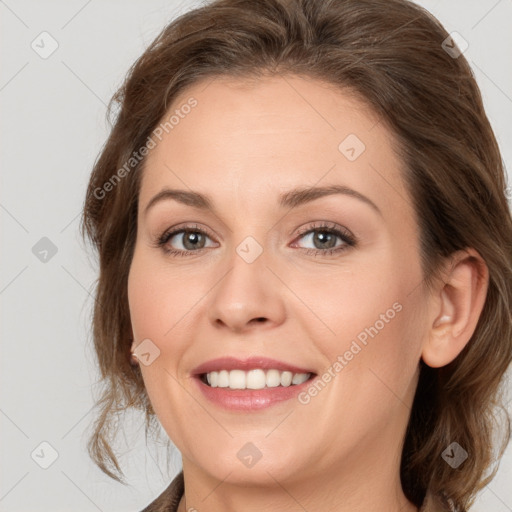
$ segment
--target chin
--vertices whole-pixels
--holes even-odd
[[[217,480],[236,485],[268,486],[270,482],[273,485],[289,480],[294,480],[300,475],[304,478],[303,465],[298,463],[297,453],[288,453],[280,440],[274,444],[262,434],[261,441],[249,441],[256,436],[248,436],[243,441],[239,438],[226,443],[222,452],[212,446],[210,452],[215,454],[215,458],[203,459],[197,457],[198,466]],[[311,460],[311,456],[303,458],[306,465],[306,460]]]

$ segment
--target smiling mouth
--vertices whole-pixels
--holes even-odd
[[[303,373],[294,373],[290,371],[282,371],[275,369],[254,369],[247,371],[239,369],[227,370],[214,371],[198,375],[199,379],[206,385],[212,388],[225,388],[233,390],[259,390],[271,388],[299,386],[317,375],[311,372]]]

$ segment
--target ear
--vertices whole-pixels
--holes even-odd
[[[430,328],[422,352],[422,357],[425,363],[433,368],[445,366],[455,359],[468,343],[475,330],[486,299],[489,279],[488,268],[483,259],[475,249],[468,249],[463,251],[459,251],[451,255],[441,283],[432,297],[433,301],[432,315],[429,320]]]

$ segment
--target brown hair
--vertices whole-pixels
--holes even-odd
[[[483,108],[481,95],[465,56],[450,55],[441,44],[450,35],[428,11],[406,0],[218,0],[186,13],[168,25],[131,68],[123,84],[109,104],[118,108],[109,137],[94,166],[86,196],[81,227],[99,253],[99,270],[93,324],[93,337],[104,389],[98,404],[99,410],[88,446],[91,457],[105,473],[120,481],[123,473],[111,448],[116,415],[132,406],[145,411],[146,436],[155,416],[146,393],[140,371],[129,364],[130,324],[127,296],[127,279],[136,237],[139,186],[144,157],[130,162],[167,112],[172,100],[189,85],[205,77],[226,76],[258,79],[266,74],[287,73],[320,80],[356,94],[382,118],[398,140],[396,149],[406,168],[405,178],[421,232],[421,257],[425,285],[430,287],[443,259],[459,249],[476,248],[489,268],[489,285],[485,305],[472,339],[453,362],[435,370],[420,360],[420,375],[402,452],[401,477],[405,495],[419,507],[427,490],[447,497],[461,511],[471,506],[479,490],[493,478],[499,466],[487,475],[493,462],[500,459],[510,437],[510,419],[502,404],[502,378],[512,359],[512,220],[507,202],[505,174],[497,142]],[[441,457],[442,452],[455,440],[470,456],[459,468],[453,469]],[[492,448],[498,445],[498,411],[504,411],[504,439],[495,460]]]

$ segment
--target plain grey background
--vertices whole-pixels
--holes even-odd
[[[88,458],[85,447],[93,403],[93,385],[99,377],[94,366],[89,325],[93,285],[96,275],[96,264],[84,250],[78,235],[79,216],[91,167],[107,135],[106,105],[134,60],[170,20],[200,3],[196,1],[150,0],[68,0],[64,1],[0,0],[0,33],[3,54],[0,75],[1,138],[1,184],[0,211],[2,254],[0,269],[1,333],[0,403],[1,447],[0,511],[138,511],[163,491],[180,467],[180,457],[175,450],[168,470],[162,444],[144,445],[142,419],[135,415],[128,423],[121,460],[131,487],[122,486],[104,475]],[[512,0],[423,0],[419,3],[436,15],[450,32],[458,31],[469,45],[465,54],[473,68],[508,169],[512,158]],[[509,446],[495,478],[481,494],[473,510],[496,512],[512,511],[512,446]]]

